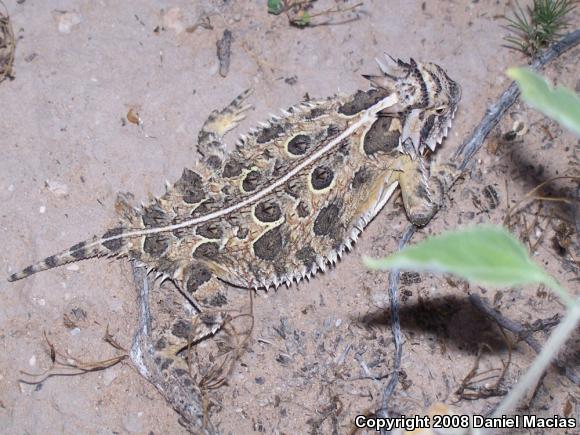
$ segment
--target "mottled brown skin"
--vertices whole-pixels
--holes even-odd
[[[382,75],[369,77],[376,87],[350,96],[338,96],[293,107],[243,138],[234,151],[226,155],[222,137],[243,118],[249,91],[244,92],[222,111],[213,111],[198,136],[198,150],[202,156],[201,165],[194,171],[185,169],[180,179],[162,196],[139,210],[122,201],[118,203],[119,225],[102,236],[76,245],[67,251],[50,257],[11,276],[11,281],[23,278],[35,272],[93,256],[127,256],[175,283],[194,304],[198,313],[189,318],[177,315],[172,324],[152,331],[152,359],[162,375],[155,383],[176,409],[187,400],[190,383],[183,381],[178,388],[172,380],[180,376],[189,380],[185,362],[177,353],[186,346],[216,332],[225,320],[230,309],[227,284],[245,288],[267,288],[307,277],[335,262],[382,207],[398,183],[409,219],[421,227],[429,221],[440,205],[445,182],[445,173],[432,174],[426,157],[444,137],[460,97],[459,88],[437,64],[405,63],[397,60],[381,66]]]

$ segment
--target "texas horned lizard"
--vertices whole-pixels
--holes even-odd
[[[441,201],[447,172],[441,167],[435,171],[429,164],[429,157],[446,135],[460,98],[460,88],[439,66],[429,63],[404,62],[387,58],[386,63],[378,62],[383,74],[367,77],[374,87],[350,96],[336,96],[291,107],[241,138],[234,152],[226,155],[222,137],[237,125],[249,107],[246,103],[249,91],[244,92],[223,110],[212,112],[199,134],[197,147],[203,159],[196,171],[185,169],[181,177],[163,196],[138,209],[122,201],[119,225],[100,236],[75,245],[68,250],[49,257],[9,277],[13,281],[27,277],[34,273],[71,262],[98,256],[128,257],[174,283],[194,304],[196,312],[188,316],[176,315],[171,325],[151,331],[154,347],[152,359],[164,379],[157,386],[184,417],[188,414],[188,399],[195,393],[185,362],[177,353],[189,344],[216,332],[225,321],[230,302],[226,284],[244,288],[266,288],[308,277],[335,261],[350,247],[364,228],[388,201],[396,187],[400,185],[404,205],[409,218],[414,224],[425,225],[437,210]]]

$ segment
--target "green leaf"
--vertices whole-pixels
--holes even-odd
[[[311,18],[309,13],[307,12],[309,11],[304,11],[300,19],[299,25],[302,27],[307,27],[311,22]]]
[[[278,15],[283,12],[283,5],[282,0],[268,0],[268,12],[275,15]]]
[[[516,238],[503,228],[490,226],[478,226],[456,231],[448,232],[404,249],[386,258],[380,259],[365,258],[364,261],[367,266],[374,269],[390,269],[397,268],[453,274],[475,283],[495,285],[504,287],[534,283],[543,283],[563,294],[563,298],[570,302],[570,297],[551,276],[547,274],[530,259],[525,248]]]
[[[526,102],[546,115],[552,118],[571,130],[578,136],[580,136],[580,99],[575,93],[568,89],[562,87],[552,88],[548,84],[541,76],[525,68],[510,68],[507,72],[508,76],[517,82],[522,92],[522,97]]]

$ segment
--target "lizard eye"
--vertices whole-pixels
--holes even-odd
[[[435,109],[435,113],[438,115],[443,115],[447,110],[447,106],[440,106]]]

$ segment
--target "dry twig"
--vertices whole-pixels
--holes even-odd
[[[536,353],[540,353],[541,349],[540,343],[531,336],[531,333],[555,325],[553,320],[546,322],[540,322],[530,330],[529,328],[525,328],[521,325],[505,317],[482,300],[481,297],[472,293],[469,297],[470,302],[480,311],[495,322],[501,327],[515,334],[518,339],[527,343]],[[571,369],[567,367],[556,358],[553,363],[568,379],[576,385],[580,385],[580,377]]]

